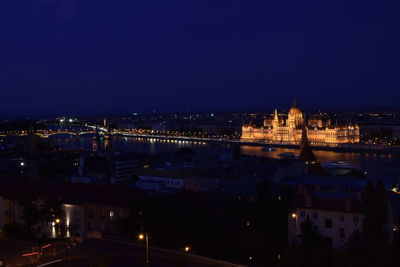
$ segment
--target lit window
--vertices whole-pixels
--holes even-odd
[[[114,212],[111,210],[109,214],[110,216],[110,220],[112,220],[114,215]]]

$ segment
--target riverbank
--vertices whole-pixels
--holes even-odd
[[[196,137],[176,136],[170,136],[156,135],[144,134],[122,133],[117,133],[117,135],[125,136],[129,137],[150,138],[156,139],[185,141],[196,142],[216,143],[223,144],[235,144],[251,146],[265,146],[279,148],[283,148],[298,149],[299,145],[294,144],[272,143],[267,143],[263,141],[248,141],[237,139],[227,139],[219,138],[221,139],[209,138]],[[344,153],[365,153],[388,154],[400,154],[400,146],[366,145],[368,144],[338,144],[337,146],[319,145],[314,145],[310,144],[313,150],[330,151]]]

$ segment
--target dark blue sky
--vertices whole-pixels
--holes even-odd
[[[275,107],[285,108],[291,105],[293,97],[297,97],[300,107],[308,108],[400,106],[400,1],[372,1],[344,0],[329,1],[209,0],[115,0],[3,0],[0,4],[0,65],[1,115],[61,113],[85,113],[166,111],[209,110],[268,110]]]

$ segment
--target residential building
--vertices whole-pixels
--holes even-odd
[[[114,159],[113,164],[113,175],[111,181],[113,183],[115,183],[128,182],[132,180],[132,177],[137,170],[141,168],[141,164],[140,160],[136,159],[126,158],[118,158],[118,157]]]
[[[19,223],[22,224],[25,222],[24,217],[24,208],[22,204],[18,200],[7,197],[8,196],[2,197],[0,195],[0,229],[2,229],[3,228],[5,224],[15,223]]]
[[[152,191],[160,193],[164,193],[180,191],[208,191],[213,183],[213,179],[206,176],[212,170],[212,166],[203,166],[201,167],[175,168],[147,169],[143,169],[137,172],[138,181],[136,183],[136,188],[141,190]]]
[[[291,211],[288,215],[288,231],[289,243],[294,243],[298,242],[302,224],[308,219],[312,221],[313,226],[316,231],[323,236],[327,237],[331,242],[332,247],[337,248],[344,247],[348,240],[355,231],[362,231],[362,227],[363,215],[361,205],[361,200],[359,196],[353,193],[335,192],[318,192],[314,193],[308,192],[305,188],[302,192],[299,186],[300,191],[296,196]]]
[[[120,220],[130,216],[130,207],[145,201],[146,196],[141,192],[126,186],[76,183],[50,182],[48,181],[16,180],[0,180],[0,230],[6,224],[15,222],[24,225],[25,223],[23,202],[30,201],[36,208],[42,208],[49,203],[59,206],[61,210],[61,218],[55,216],[53,222],[48,222],[44,221],[39,223],[42,229],[40,234],[50,237],[63,236],[79,236],[84,237],[91,236],[91,232],[97,232],[96,236],[107,235],[116,235],[120,234],[120,228],[118,227]]]

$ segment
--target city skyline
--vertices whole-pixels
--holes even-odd
[[[15,1],[0,1],[0,200],[0,266],[58,266],[231,267],[292,266],[365,267],[397,266],[400,249],[400,34],[400,1],[305,1],[213,0],[191,1],[178,0],[162,1],[35,0]]]

